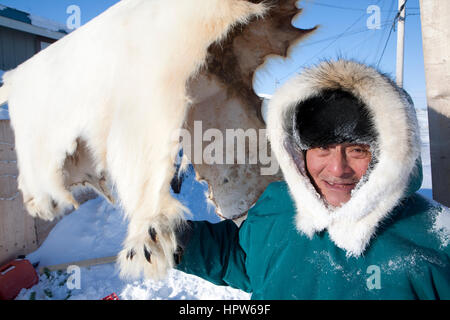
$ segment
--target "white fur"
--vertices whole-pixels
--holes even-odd
[[[296,222],[297,229],[310,237],[315,233],[327,229],[331,238],[337,246],[345,250],[349,256],[358,256],[362,254],[369,243],[381,221],[386,218],[403,197],[410,177],[420,153],[418,126],[413,107],[404,95],[389,80],[374,69],[355,62],[339,60],[334,62],[325,62],[293,78],[275,93],[269,105],[268,118],[268,135],[273,149],[281,167],[297,207]],[[350,91],[364,102],[372,112],[376,130],[379,135],[377,143],[380,151],[378,162],[370,173],[367,181],[358,185],[349,201],[338,208],[330,208],[315,190],[307,176],[299,170],[286,150],[283,144],[286,138],[286,133],[282,128],[283,115],[300,102],[328,88],[333,88],[334,83]]]
[[[78,138],[84,140],[92,152],[97,173],[106,172],[113,183],[126,215],[130,219],[128,235],[119,258],[122,274],[136,276],[143,270],[146,276],[159,277],[172,265],[176,243],[173,231],[182,221],[185,208],[169,194],[170,180],[174,173],[173,163],[179,147],[172,134],[182,126],[189,102],[186,92],[186,83],[204,63],[208,46],[222,38],[233,25],[247,22],[250,17],[264,14],[266,5],[237,0],[162,0],[158,1],[140,0],[123,0],[101,15],[46,49],[4,76],[5,85],[0,91],[1,102],[8,100],[11,120],[15,133],[19,172],[19,187],[23,194],[27,209],[34,216],[47,219],[60,215],[65,207],[78,205],[69,190],[64,187],[63,165],[67,156],[75,152]],[[158,245],[151,241],[147,232],[151,225],[158,233]],[[152,253],[152,264],[146,261],[143,251],[144,244]],[[135,250],[133,261],[125,258],[131,249]]]

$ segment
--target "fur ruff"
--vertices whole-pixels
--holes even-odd
[[[417,120],[413,104],[407,93],[395,85],[390,79],[373,68],[353,61],[338,60],[323,62],[317,66],[306,70],[289,81],[275,93],[268,107],[267,127],[269,139],[298,210],[295,217],[296,229],[311,238],[317,232],[327,230],[331,238],[337,246],[346,251],[347,256],[359,256],[363,254],[378,227],[405,195],[410,177],[415,171],[415,164],[420,155],[420,140]],[[369,110],[377,137],[375,144],[377,151],[377,161],[353,190],[351,199],[339,208],[330,208],[316,191],[307,176],[302,153],[293,153],[289,141],[289,127],[286,120],[291,118],[298,104],[327,90],[343,90],[351,93],[365,104]],[[294,163],[293,154],[296,158]]]

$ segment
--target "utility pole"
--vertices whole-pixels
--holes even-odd
[[[406,0],[399,0],[398,3],[399,16],[398,19],[397,45],[396,73],[396,82],[399,87],[403,87],[404,63],[404,47],[405,25],[405,13],[406,9],[405,6]]]
[[[448,89],[450,81],[450,1],[446,0],[420,0],[420,7],[425,73],[428,110],[428,116],[430,140],[430,148],[432,179],[432,187],[433,199],[449,207],[450,207],[450,93]]]

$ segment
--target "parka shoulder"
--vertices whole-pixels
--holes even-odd
[[[418,193],[414,194],[402,200],[400,204],[396,207],[388,218],[383,221],[377,233],[376,237],[386,238],[385,237],[395,238],[398,241],[392,242],[399,244],[406,243],[416,248],[421,248],[441,254],[450,255],[450,248],[448,245],[450,241],[449,226],[448,221],[450,221],[450,210],[446,207],[424,197]]]
[[[261,217],[272,217],[286,215],[291,215],[292,211],[290,210],[295,210],[295,205],[292,198],[287,184],[283,181],[275,181],[277,182],[270,183],[265,190],[253,207],[249,210],[248,215],[248,220],[252,222],[256,220]]]

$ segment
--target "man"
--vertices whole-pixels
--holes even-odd
[[[440,222],[449,219],[448,209],[436,203],[432,203],[416,193],[422,182],[419,133],[413,105],[408,95],[388,78],[372,68],[350,61],[339,60],[334,62],[326,62],[307,70],[287,83],[274,95],[268,110],[267,127],[271,145],[283,172],[285,181],[270,184],[254,206],[249,210],[247,219],[239,229],[229,220],[214,225],[207,222],[190,222],[190,226],[181,236],[184,247],[178,269],[201,277],[219,285],[228,285],[252,293],[252,299],[450,299],[450,267],[448,226],[442,226]]]

